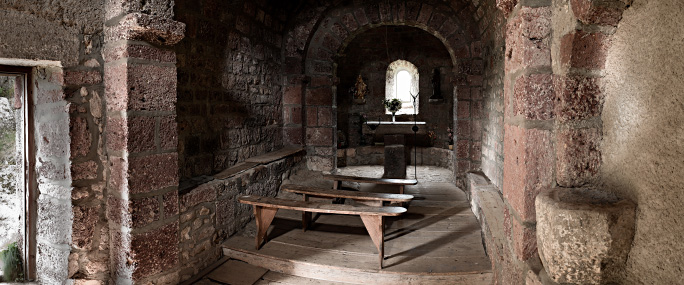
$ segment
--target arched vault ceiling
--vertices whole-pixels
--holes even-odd
[[[480,39],[482,27],[487,24],[479,21],[487,10],[491,11],[495,4],[493,0],[476,1],[479,7],[467,0],[453,0],[449,1],[431,0],[421,1],[405,0],[375,0],[371,1],[349,0],[312,0],[310,1],[298,1],[287,6],[292,12],[287,18],[284,39],[284,54],[286,58],[301,59],[312,56],[312,52],[327,58],[341,51],[356,35],[370,28],[386,25],[406,25],[420,28],[432,34],[441,40],[455,59],[458,49]],[[325,45],[323,49],[319,48],[311,49],[310,46],[320,46]]]

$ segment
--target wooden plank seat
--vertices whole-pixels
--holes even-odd
[[[327,174],[322,176],[325,179],[334,181],[333,189],[339,189],[342,181],[364,183],[369,183],[381,185],[395,185],[399,186],[399,194],[403,194],[406,185],[415,185],[419,182],[414,179],[403,179],[381,178],[376,178],[364,177],[341,175],[331,174]]]
[[[298,201],[269,197],[250,195],[245,195],[238,198],[241,203],[252,205],[254,209],[254,214],[257,226],[256,243],[256,250],[260,248],[266,237],[266,233],[276,214],[279,209],[284,209],[308,212],[337,214],[352,215],[359,215],[372,240],[379,252],[380,269],[383,269],[384,249],[384,216],[397,216],[402,214],[408,210],[402,207],[385,207],[357,206],[341,204],[332,204],[323,202],[305,201]]]
[[[304,201],[308,201],[308,197],[331,198],[348,198],[367,206],[383,206],[384,202],[395,203],[401,203],[410,202],[414,197],[413,195],[403,194],[379,193],[364,192],[344,190],[332,189],[292,184],[286,184],[281,186],[281,190],[284,191],[303,195]]]
[[[338,198],[351,199],[360,204],[367,206],[374,206],[379,207],[384,206],[385,202],[402,204],[409,202],[414,198],[413,195],[403,194],[379,193],[374,193],[354,191],[344,190],[330,189],[308,186],[292,184],[286,184],[281,186],[281,191],[292,192],[290,193],[302,194],[303,198],[303,201],[309,201],[309,197],[328,198]],[[302,226],[305,231],[311,225],[311,212],[302,212]]]

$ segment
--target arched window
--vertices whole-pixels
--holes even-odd
[[[414,114],[414,109],[413,100],[411,95],[417,95],[419,88],[419,76],[418,69],[410,62],[403,60],[398,60],[393,62],[388,66],[386,76],[386,99],[392,99],[396,98],[402,101],[402,108],[396,113],[397,115],[408,114]],[[416,107],[415,114],[418,114],[418,99],[416,99]],[[385,110],[386,114],[391,114],[389,111]]]

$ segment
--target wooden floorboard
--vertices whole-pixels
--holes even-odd
[[[471,211],[465,193],[450,183],[422,181],[417,185],[407,186],[406,193],[415,197],[407,206],[407,212],[398,217],[385,217],[385,256],[383,269],[378,269],[378,252],[359,216],[330,214],[313,214],[313,223],[307,231],[301,231],[301,211],[279,210],[268,232],[266,241],[260,250],[254,250],[253,222],[240,234],[232,237],[224,243],[224,255],[272,270],[256,284],[340,284],[326,282],[337,282],[357,284],[491,284],[492,277],[491,264],[484,250],[479,223]],[[354,189],[377,193],[396,193],[396,186],[343,183],[343,189]],[[307,184],[313,184],[310,180],[301,182]],[[443,177],[442,173],[434,177]]]
[[[260,283],[263,284],[273,284],[296,285],[345,285],[351,283],[346,283],[330,281],[308,278],[281,273],[273,271],[270,271],[262,277],[262,281],[266,281],[268,283]]]
[[[479,232],[475,233],[461,233],[457,234],[449,233],[441,235],[435,235],[416,237],[407,237],[403,236],[399,239],[394,239],[391,237],[386,237],[385,254],[389,256],[397,255],[416,256],[448,257],[453,256],[479,256],[484,254],[484,249],[480,246],[472,246],[472,244],[480,241],[481,237]],[[317,248],[361,253],[378,252],[368,235],[342,235],[334,233],[316,231],[314,234],[310,231],[305,232],[298,229],[281,231],[274,229],[271,233],[271,237],[277,237],[277,240],[281,242],[301,246],[309,246]],[[456,240],[460,242],[453,242]]]
[[[234,260],[229,260],[217,268],[207,275],[207,278],[213,281],[217,281],[222,283],[234,285],[251,285],[258,281],[268,270],[257,266],[248,264],[242,261]]]

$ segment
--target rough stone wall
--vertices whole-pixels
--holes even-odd
[[[355,37],[342,53],[344,56],[338,60],[337,75],[340,81],[337,90],[337,131],[342,131],[347,138],[350,146],[359,146],[361,138],[358,134],[358,127],[350,123],[356,118],[355,114],[365,114],[369,120],[391,121],[391,115],[386,115],[382,100],[385,99],[386,76],[388,65],[398,59],[409,61],[419,69],[419,110],[415,120],[427,122],[427,129],[436,133],[437,139],[434,146],[447,148],[447,128],[453,127],[453,107],[452,62],[449,54],[439,39],[418,28],[402,26],[386,26],[371,29]],[[360,73],[368,87],[368,92],[365,97],[366,103],[361,105],[353,103],[352,94],[348,92],[354,85]],[[432,78],[434,69],[440,69],[440,87],[444,101],[440,103],[427,103],[433,93]],[[328,108],[322,107],[307,112],[318,112],[318,120],[324,120],[328,118],[321,115],[331,113]],[[413,121],[413,115],[397,115],[398,121]],[[314,114],[307,114],[307,119],[317,118]]]
[[[682,45],[684,41],[682,15],[684,11],[684,3],[676,1],[653,1],[635,0],[625,12],[611,40],[612,44],[606,51],[605,76],[602,84],[605,100],[602,116],[604,138],[600,146],[603,162],[600,173],[603,184],[612,192],[634,201],[638,206],[634,241],[621,284],[683,284],[684,244],[681,239],[684,228],[680,218],[684,215],[682,187],[684,178],[681,174],[684,167],[684,85],[681,79],[684,72],[684,59]]]
[[[178,58],[178,105],[180,172],[182,179],[216,173],[250,157],[282,147],[281,47],[284,16],[279,9],[252,1],[204,1],[199,4],[193,0],[176,1],[175,8],[178,20],[187,24],[187,38],[176,47]]]
[[[89,2],[87,6],[79,1],[41,2],[11,1],[0,5],[0,12],[4,27],[13,27],[12,32],[4,33],[0,51],[0,61],[8,65],[21,65],[33,67],[29,91],[33,92],[34,132],[36,148],[37,212],[36,226],[37,254],[37,279],[44,283],[63,283],[67,279],[104,281],[108,279],[108,239],[102,198],[105,178],[102,145],[102,117],[103,100],[99,100],[103,93],[101,47],[103,22],[103,1]]]
[[[337,163],[338,167],[368,165],[384,165],[384,147],[380,146],[361,146],[361,147],[341,149],[337,149]],[[453,151],[446,149],[431,147],[417,147],[417,154],[413,153],[416,151],[413,147],[406,155],[410,161],[409,165],[414,165],[414,155],[416,155],[416,165],[438,166],[449,169],[453,169]]]
[[[245,226],[253,217],[253,210],[251,206],[239,203],[236,198],[240,195],[276,196],[283,181],[289,177],[292,170],[296,168],[302,160],[301,155],[278,160],[264,165],[260,165],[246,171],[224,179],[217,179],[201,185],[180,195],[180,264],[181,262],[180,280],[187,280],[219,259],[222,255],[220,244],[224,239],[232,235]]]
[[[502,12],[495,7],[493,1],[485,1],[481,4],[485,12],[479,23],[482,33],[481,56],[484,62],[484,80],[482,91],[466,89],[458,91],[458,96],[466,98],[470,97],[474,99],[482,98],[484,107],[484,119],[482,123],[483,134],[482,141],[482,165],[481,170],[501,192],[503,188],[503,150],[504,130],[503,126],[504,94],[503,96],[505,37],[505,19]]]

